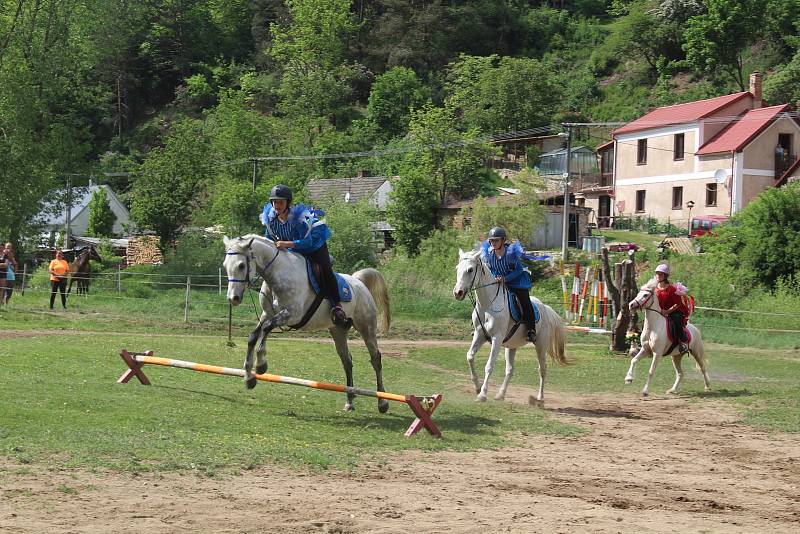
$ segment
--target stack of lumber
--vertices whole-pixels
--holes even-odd
[[[146,235],[144,236],[138,236],[130,238],[126,253],[127,259],[127,265],[148,264],[159,264],[163,262],[162,255],[158,246],[158,236]]]
[[[664,242],[668,245],[670,249],[682,255],[696,255],[697,253],[693,244],[689,238],[685,237],[672,237],[670,238],[665,238]]]

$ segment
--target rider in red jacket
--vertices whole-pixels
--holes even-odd
[[[669,282],[670,267],[665,264],[661,264],[655,270],[658,281],[656,289],[656,295],[663,313],[666,317],[673,342],[679,342],[679,349],[681,353],[688,352],[688,338],[685,332],[685,327],[688,322],[690,311],[685,301],[684,296],[680,294],[677,286]]]

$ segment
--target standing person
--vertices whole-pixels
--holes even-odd
[[[528,341],[536,343],[535,316],[529,293],[532,283],[529,273],[523,267],[521,259],[523,251],[521,245],[517,240],[508,245],[506,231],[500,227],[494,227],[489,231],[488,238],[482,245],[482,256],[497,281],[505,284],[511,292],[515,294],[520,303],[522,310],[523,320],[528,328],[527,337]]]
[[[13,292],[15,280],[15,272],[18,271],[18,263],[14,256],[12,243],[5,243],[5,247],[3,252],[5,260],[7,272],[6,275],[6,284],[4,294],[0,294],[0,303],[7,304]]]
[[[63,252],[57,249],[55,259],[50,262],[48,270],[50,274],[51,287],[50,304],[50,310],[54,309],[54,304],[56,293],[58,290],[61,295],[62,308],[66,309],[66,288],[67,276],[70,271],[69,263],[65,260]]]
[[[688,322],[689,314],[689,309],[683,297],[686,295],[686,288],[679,284],[673,284],[669,282],[670,269],[667,264],[661,264],[656,267],[655,271],[658,282],[656,289],[656,293],[662,313],[666,317],[673,342],[679,343],[679,353],[688,353],[688,338],[685,332],[685,327]]]
[[[302,204],[292,206],[293,194],[289,187],[280,183],[272,188],[269,199],[269,203],[265,204],[260,220],[266,227],[265,236],[275,242],[278,249],[290,250],[303,255],[319,266],[321,271],[320,283],[322,291],[329,301],[332,309],[332,322],[338,326],[344,326],[347,318],[341,306],[337,282],[333,271],[326,241],[330,238],[331,232],[325,222],[314,217],[308,207]]]
[[[0,251],[0,304],[4,303],[5,288],[7,284],[7,277],[9,261],[7,259],[5,253],[5,248]]]

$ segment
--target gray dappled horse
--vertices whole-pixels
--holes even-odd
[[[257,326],[249,336],[247,356],[244,363],[245,381],[248,388],[254,388],[257,382],[253,374],[253,351],[258,342],[256,373],[261,374],[267,372],[266,337],[275,328],[285,326],[307,331],[328,330],[333,339],[345,372],[347,386],[353,387],[352,358],[348,348],[348,329],[332,324],[330,303],[325,298],[304,325],[297,326],[310,309],[317,296],[308,281],[305,256],[278,248],[272,240],[252,234],[236,238],[224,237],[226,256],[223,264],[228,276],[228,300],[235,307],[242,302],[244,290],[251,286],[257,273],[264,279],[258,298],[263,311]],[[384,331],[388,330],[391,320],[388,290],[383,276],[375,269],[367,268],[350,275],[342,274],[352,290],[352,300],[341,304],[353,326],[360,334],[369,352],[376,377],[377,391],[385,391],[382,376],[381,354],[377,342],[378,307],[381,312],[381,322]],[[381,413],[388,411],[388,400],[378,399],[378,408]],[[353,410],[354,394],[348,393],[345,410]]]

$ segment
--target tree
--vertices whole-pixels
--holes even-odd
[[[461,114],[467,126],[475,127],[484,132],[497,133],[541,126],[549,123],[559,101],[560,89],[553,83],[554,75],[545,64],[535,59],[493,56],[479,57],[462,55],[459,60],[448,65],[446,89],[448,94],[446,105]]]
[[[110,207],[105,187],[101,186],[93,194],[88,207],[89,211],[88,225],[86,235],[92,237],[110,237],[113,233],[113,227],[116,220],[116,216]]]
[[[772,289],[783,279],[800,278],[800,183],[791,183],[784,187],[767,189],[735,216],[731,225],[724,226],[713,236],[704,238],[703,247],[715,261],[726,262],[739,279],[732,282],[743,288],[759,285]]]
[[[165,252],[173,242],[182,227],[190,220],[193,209],[202,196],[211,168],[208,158],[207,142],[204,136],[201,122],[190,120],[184,120],[173,125],[164,147],[154,149],[149,153],[142,166],[142,174],[133,184],[131,217],[139,228],[153,229],[159,235],[161,250]]]
[[[346,43],[357,27],[350,10],[351,0],[286,0],[291,13],[291,22],[287,25],[272,23],[269,28],[272,36],[271,56],[283,69],[281,85],[279,91],[282,99],[279,108],[289,116],[331,117],[338,106],[343,104],[351,92],[350,80],[357,75],[357,69],[346,63]]]
[[[372,222],[378,219],[377,210],[365,200],[355,203],[346,203],[343,198],[328,198],[323,201],[323,206],[326,213],[325,219],[333,234],[328,243],[329,250],[335,261],[334,267],[337,272],[351,273],[362,268],[375,266],[377,262],[373,242]]]
[[[516,178],[520,191],[518,194],[498,197],[496,205],[489,205],[484,197],[477,197],[472,206],[462,210],[462,215],[470,219],[469,233],[475,239],[483,239],[490,228],[500,226],[506,229],[510,239],[518,239],[525,245],[529,245],[534,230],[544,219],[544,211],[539,201],[537,190],[541,190],[543,186],[529,171],[525,171]]]
[[[690,18],[686,24],[683,47],[688,63],[698,72],[711,75],[720,69],[733,79],[742,92],[746,89],[743,62],[743,52],[747,46],[754,42],[762,28],[761,21],[765,7],[764,0],[706,0],[707,12]]]
[[[435,209],[438,205],[437,189],[435,183],[423,170],[409,165],[403,174],[392,181],[391,202],[386,210],[390,223],[395,229],[394,237],[397,243],[410,255],[416,255],[419,250],[420,242],[431,234],[435,227]]]
[[[367,108],[369,118],[382,130],[383,137],[387,139],[404,134],[407,130],[412,110],[422,107],[430,98],[430,89],[424,86],[413,70],[405,67],[395,67],[375,79],[370,92]]]

